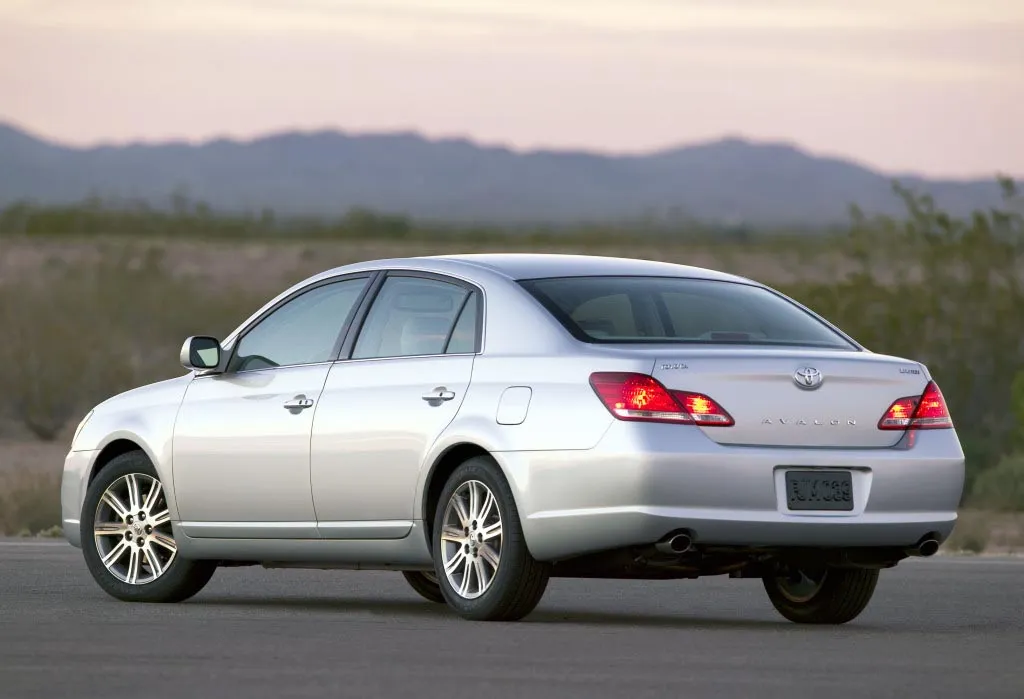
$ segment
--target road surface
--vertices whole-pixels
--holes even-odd
[[[785,698],[1024,697],[1024,560],[941,558],[909,561],[883,575],[873,602],[858,620],[839,628],[799,627],[784,621],[772,610],[758,581],[721,578],[657,583],[553,580],[538,610],[521,623],[465,623],[440,606],[421,601],[394,572],[268,571],[261,568],[221,569],[200,596],[180,605],[128,605],[108,597],[93,584],[78,551],[61,542],[2,540],[0,544],[0,697],[89,698],[298,697],[374,697],[482,699],[562,697]]]

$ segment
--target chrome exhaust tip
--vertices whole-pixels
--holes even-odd
[[[938,552],[940,546],[939,535],[933,532],[925,535],[916,545],[910,548],[906,549],[905,553],[909,556],[918,557],[928,557],[932,556]]]
[[[691,550],[693,546],[692,537],[687,533],[677,533],[654,545],[660,553],[671,555],[680,555]]]

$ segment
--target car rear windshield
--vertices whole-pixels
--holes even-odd
[[[743,283],[687,278],[635,277],[574,277],[521,280],[520,284],[539,301],[577,338],[592,343],[680,343],[803,346],[856,350],[855,346],[814,316],[782,296],[767,289]]]

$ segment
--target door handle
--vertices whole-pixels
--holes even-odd
[[[313,406],[314,401],[305,397],[304,395],[300,394],[291,400],[287,401],[283,404],[285,409],[298,412]]]
[[[455,397],[455,393],[443,387],[438,387],[431,391],[423,394],[421,398],[426,401],[431,402],[438,402],[451,400]]]

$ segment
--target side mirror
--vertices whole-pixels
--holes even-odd
[[[185,369],[203,371],[217,368],[220,364],[222,352],[220,343],[217,339],[207,336],[193,336],[185,340],[180,353],[180,362]]]

